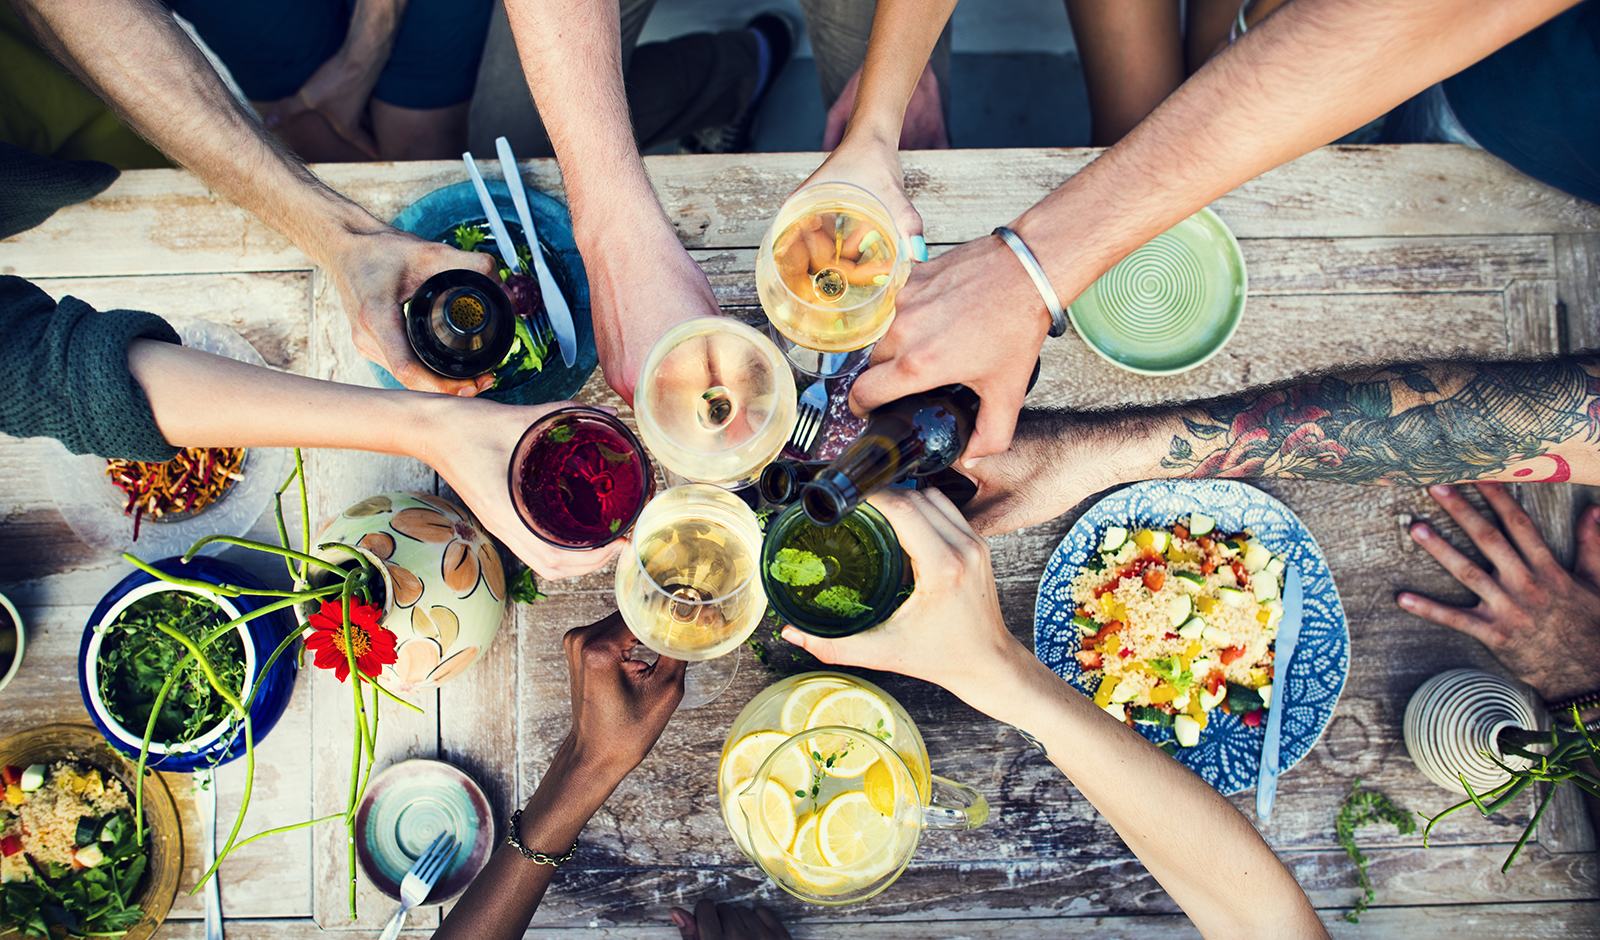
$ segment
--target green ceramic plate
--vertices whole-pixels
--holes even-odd
[[[1088,288],[1067,310],[1075,329],[1092,350],[1116,366],[1143,375],[1170,375],[1197,367],[1221,350],[1237,327],[1245,304],[1247,281],[1242,255],[1232,233],[1214,212],[1203,209],[1132,253]]]
[[[459,845],[422,906],[439,905],[460,895],[484,865],[494,845],[495,826],[486,797],[474,781],[453,765],[434,760],[412,759],[395,764],[373,778],[358,809],[355,832],[359,862],[372,884],[393,899],[400,900],[400,884],[412,865],[441,831],[452,831]]]

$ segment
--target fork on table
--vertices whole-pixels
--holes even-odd
[[[399,934],[405,923],[410,910],[424,902],[457,849],[457,839],[446,830],[440,833],[415,862],[400,884],[401,904],[384,927],[379,940],[394,940]]]
[[[800,395],[797,404],[797,417],[794,429],[790,437],[788,446],[808,456],[821,428],[828,404],[828,396],[824,379],[818,379],[804,390]]]

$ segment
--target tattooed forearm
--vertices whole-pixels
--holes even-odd
[[[1600,359],[1587,354],[1542,362],[1398,365],[1361,373],[1327,377],[1201,403],[1181,411],[1182,430],[1172,435],[1161,467],[1191,477],[1295,477],[1351,483],[1424,485],[1480,479],[1505,473],[1512,465],[1548,455],[1551,466],[1536,479],[1567,480],[1570,466],[1554,449],[1563,443],[1600,441]]]

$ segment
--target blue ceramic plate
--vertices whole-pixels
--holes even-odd
[[[565,367],[554,343],[543,370],[513,385],[500,385],[481,396],[508,404],[535,404],[572,399],[599,363],[590,313],[590,296],[583,263],[576,246],[567,209],[560,202],[532,188],[527,188],[529,207],[550,272],[568,302],[577,334],[577,353],[573,367]],[[432,191],[403,210],[390,224],[427,240],[454,245],[453,230],[462,223],[479,225],[486,221],[482,205],[470,180]],[[485,183],[515,243],[524,243],[514,204],[504,180],[489,179]],[[387,389],[403,387],[385,368],[369,363],[376,380]]]
[[[1074,611],[1069,584],[1092,554],[1104,529],[1113,524],[1130,528],[1168,526],[1196,511],[1215,517],[1218,531],[1250,530],[1267,548],[1301,570],[1305,597],[1303,626],[1288,676],[1276,679],[1274,701],[1288,703],[1284,712],[1281,747],[1282,766],[1286,772],[1308,754],[1331,719],[1348,673],[1350,643],[1346,620],[1336,588],[1323,555],[1309,531],[1282,502],[1256,488],[1232,480],[1163,480],[1137,483],[1103,498],[1080,518],[1054,552],[1041,579],[1036,609],[1035,644],[1037,657],[1079,690],[1092,696],[1096,684],[1085,679],[1075,655],[1081,635],[1071,621]],[[1265,727],[1249,728],[1236,717],[1215,709],[1195,748],[1177,748],[1177,759],[1227,796],[1256,786]],[[1135,728],[1157,744],[1175,740],[1171,729],[1139,723]]]
[[[439,905],[460,895],[487,861],[494,842],[495,826],[486,797],[476,783],[459,769],[440,760],[412,759],[393,765],[372,779],[358,809],[355,830],[358,859],[367,877],[381,892],[399,901],[399,885],[413,864],[442,830],[452,831],[458,843],[455,854],[447,864],[423,906]]]

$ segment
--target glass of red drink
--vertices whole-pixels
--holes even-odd
[[[520,518],[533,534],[555,547],[571,550],[596,549],[626,535],[655,490],[653,471],[642,444],[626,425],[604,411],[576,406],[554,410],[530,426],[514,449],[508,469],[509,494]]]

